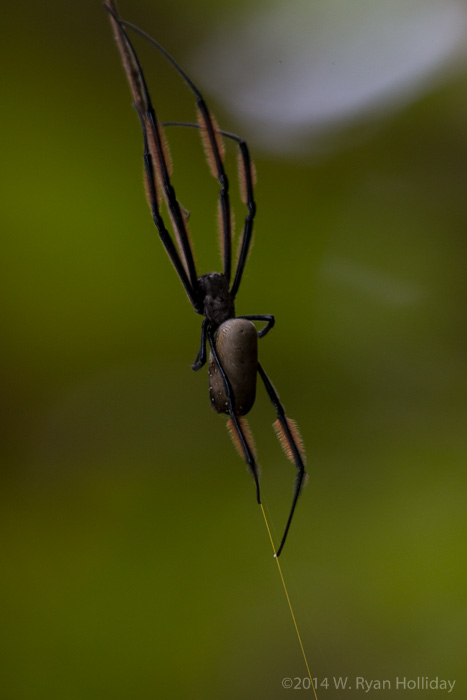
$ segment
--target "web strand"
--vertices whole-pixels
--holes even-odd
[[[304,661],[314,694],[315,700],[318,700],[316,691],[311,674],[308,662],[297,624],[288,592],[278,557],[277,556],[275,547],[264,508],[262,503],[260,503],[261,510],[263,515],[266,527],[273,551],[275,560],[277,565],[282,584],[285,594],[297,636]]]

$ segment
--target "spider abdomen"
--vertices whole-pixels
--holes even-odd
[[[246,415],[254,404],[256,392],[256,381],[258,360],[257,341],[257,332],[253,323],[249,320],[238,318],[231,318],[220,325],[215,334],[216,351],[222,367],[228,379],[233,392],[235,415]],[[213,409],[220,413],[229,413],[229,404],[224,382],[216,362],[211,352],[209,360],[209,386],[210,398]]]

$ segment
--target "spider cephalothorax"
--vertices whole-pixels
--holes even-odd
[[[228,282],[224,274],[216,272],[211,272],[200,277],[198,281],[204,296],[204,309],[203,313],[206,319],[216,327],[225,321],[235,316],[235,307],[234,300],[230,292]]]

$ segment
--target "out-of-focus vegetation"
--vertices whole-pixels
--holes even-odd
[[[140,132],[105,13],[98,3],[61,3],[54,0],[46,5],[9,1],[3,11],[1,167],[2,483],[0,495],[0,697],[6,700],[285,697],[281,678],[306,675],[251,481],[219,418],[209,408],[206,372],[190,372],[199,344],[200,318],[193,313],[156,234],[143,194]],[[396,113],[339,134],[339,147],[317,157],[275,157],[249,139],[258,170],[256,239],[237,304],[237,313],[275,313],[277,326],[261,344],[261,358],[291,415],[298,420],[308,453],[309,483],[301,498],[282,560],[313,675],[332,684],[317,697],[341,698],[332,678],[450,677],[462,685],[465,576],[465,243],[467,223],[467,74],[448,75]],[[172,132],[174,180],[190,219],[200,273],[218,267],[215,213],[217,190],[194,132]],[[189,72],[190,58],[232,10],[228,3],[122,2],[121,13],[157,37]],[[251,419],[262,469],[263,497],[278,539],[291,503],[294,474],[272,432],[273,412],[261,388]],[[155,52],[139,44],[163,119],[193,119],[192,104],[182,85]],[[224,129],[239,129],[214,99],[209,100]],[[235,190],[234,150],[229,147],[232,185]]]

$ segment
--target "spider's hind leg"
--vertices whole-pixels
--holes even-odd
[[[291,508],[282,539],[279,547],[277,551],[277,556],[279,556],[284,546],[293,517],[299,495],[306,481],[307,474],[305,468],[305,455],[301,437],[297,427],[294,421],[286,416],[285,410],[273,385],[260,364],[258,362],[258,371],[264,384],[270,399],[276,410],[277,418],[274,427],[286,455],[295,465],[298,471]]]
[[[214,335],[211,329],[207,327],[207,335],[214,360],[224,383],[227,400],[227,411],[230,417],[227,425],[235,446],[241,455],[245,460],[255,482],[257,503],[261,503],[259,480],[259,471],[255,456],[255,450],[253,440],[246,419],[236,413],[235,404],[235,397],[229,380],[223,368],[216,350]]]

